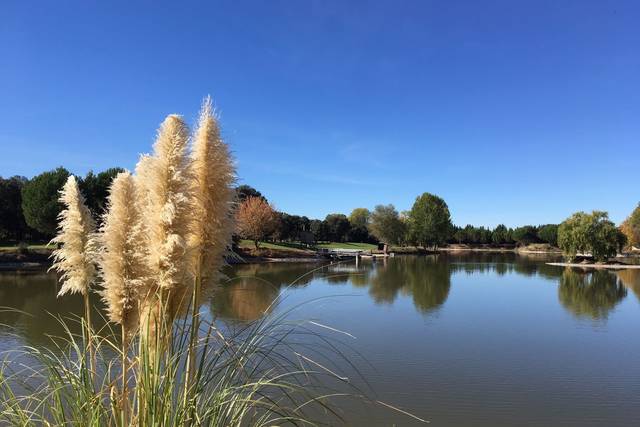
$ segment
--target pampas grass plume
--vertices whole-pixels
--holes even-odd
[[[193,138],[192,161],[192,193],[193,199],[192,228],[188,245],[192,248],[190,268],[193,275],[199,274],[203,285],[210,285],[216,282],[225,257],[228,253],[234,227],[233,204],[235,200],[235,191],[233,187],[235,180],[235,172],[228,148],[221,138],[219,125],[214,113],[210,97],[206,97],[203,103],[197,127]]]
[[[186,260],[186,238],[189,227],[190,192],[189,161],[187,150],[188,138],[188,127],[178,115],[169,115],[160,126],[154,147],[154,156],[143,156],[136,168],[138,186],[142,193],[141,212],[146,224],[146,245],[148,249],[147,261],[153,283],[163,290],[170,291],[179,287],[184,282],[187,269]]]
[[[95,223],[80,191],[75,177],[70,175],[61,191],[59,200],[65,206],[59,215],[59,230],[57,236],[51,241],[60,245],[52,254],[54,262],[51,268],[63,274],[61,280],[62,284],[58,296],[70,293],[78,293],[86,296],[91,283],[95,280],[96,273],[95,262],[95,242],[93,238]]]
[[[101,272],[103,280],[103,289],[101,293],[103,300],[106,304],[109,319],[115,323],[121,324],[128,331],[133,331],[138,321],[138,301],[146,290],[147,278],[146,255],[141,217],[137,204],[132,202],[138,199],[133,176],[128,172],[123,172],[118,174],[112,183],[108,200],[108,209],[104,216],[101,231],[101,237],[103,249],[101,257]]]

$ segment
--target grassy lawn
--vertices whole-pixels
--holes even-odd
[[[315,248],[337,249],[349,249],[368,250],[377,249],[376,245],[365,243],[359,243],[347,242],[343,243],[334,242],[317,244]],[[310,250],[304,245],[297,242],[280,242],[276,243],[260,242],[260,248],[276,250],[301,251]],[[253,241],[247,240],[241,240],[239,246],[241,248],[253,249],[254,245]]]
[[[332,242],[330,243],[323,243],[315,245],[319,248],[334,249],[347,249],[368,250],[373,250],[377,249],[377,245],[366,243],[344,242],[345,243]]]
[[[302,252],[309,249],[298,243],[288,242],[268,243],[270,242],[260,242],[260,249],[282,250],[293,251],[298,251]],[[254,249],[255,247],[254,242],[249,240],[241,240],[238,246],[241,248]]]
[[[40,243],[36,244],[28,244],[27,248],[30,250],[51,249],[53,249],[56,247],[54,245],[50,245],[43,243]],[[0,244],[0,251],[14,251],[18,250],[18,245],[16,244]]]

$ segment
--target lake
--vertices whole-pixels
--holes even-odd
[[[325,326],[350,333],[353,337],[318,326],[317,331],[337,341],[354,367],[337,357],[334,368],[349,375],[351,383],[371,397],[428,420],[435,426],[637,426],[640,419],[640,270],[606,271],[585,271],[545,265],[546,258],[503,253],[470,253],[429,256],[400,256],[383,260],[340,263],[321,267],[314,264],[285,263],[240,265],[226,271],[231,279],[204,305],[207,312],[228,327],[254,321],[265,314],[292,310],[289,316],[298,319],[311,319]],[[0,311],[0,324],[11,325],[11,332],[0,325],[0,353],[23,344],[39,346],[50,345],[49,335],[63,334],[61,328],[48,314],[82,313],[81,300],[75,297],[56,299],[57,285],[55,274],[0,272],[0,305],[20,309],[22,313]],[[335,401],[348,425],[422,425],[417,420],[381,405],[371,405],[353,397]],[[280,295],[280,303],[271,304]]]

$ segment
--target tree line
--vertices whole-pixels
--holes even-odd
[[[547,243],[561,248],[570,259],[582,253],[592,253],[594,258],[605,259],[625,247],[630,248],[640,246],[640,204],[618,228],[610,221],[606,212],[595,211],[590,214],[577,212],[561,224],[529,225],[513,228],[501,224],[494,228],[469,225],[463,227],[452,224],[449,209],[445,201],[437,195],[425,193],[417,197],[410,211],[399,212],[392,204],[374,206],[374,210],[355,208],[350,214],[332,213],[321,220],[277,211],[259,191],[247,184],[236,188],[238,204],[236,212],[238,222],[237,237],[249,239],[257,243],[263,241],[300,242],[310,244],[318,242],[338,242],[385,243],[391,245],[415,246],[435,248],[444,244],[525,245],[533,243]],[[58,199],[60,190],[71,173],[64,168],[60,167],[29,179],[22,177],[0,178],[0,241],[48,241],[56,233],[57,219],[62,207]],[[91,212],[98,222],[103,214],[111,181],[123,168],[111,168],[98,173],[89,172],[77,182]]]
[[[278,212],[258,190],[246,185],[238,187],[240,206],[238,215],[239,235],[255,242],[270,240],[277,241],[350,242],[373,243],[382,242],[392,245],[411,245],[425,247],[436,247],[450,243],[501,245],[516,244],[547,243],[557,247],[558,224],[530,225],[515,228],[508,228],[502,224],[492,229],[470,225],[463,227],[452,225],[448,204],[441,198],[428,192],[418,196],[410,211],[400,212],[391,204],[378,205],[372,210],[365,208],[356,208],[348,215],[337,213],[329,214],[322,220]]]
[[[19,176],[4,178],[0,177],[0,241],[47,241],[55,235],[58,222],[58,216],[63,208],[59,200],[59,193],[70,174],[68,170],[62,167],[42,173],[30,179]],[[91,171],[79,180],[78,184],[93,215],[98,219],[104,211],[106,200],[111,182],[118,173],[125,170],[121,168],[111,168],[96,174]]]

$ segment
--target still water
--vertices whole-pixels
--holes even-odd
[[[276,264],[235,266],[226,273],[232,278],[206,305],[206,310],[219,322],[234,326],[258,319],[266,313],[294,309],[290,316],[300,319],[312,319],[329,327],[349,332],[354,338],[339,333],[339,341],[347,341],[345,352],[357,368],[351,382],[372,397],[430,421],[434,426],[640,426],[640,270],[609,271],[585,271],[545,265],[545,259],[507,254],[444,254],[436,256],[411,256],[391,258],[385,261],[336,264],[320,268],[313,264]],[[50,345],[49,335],[62,335],[61,327],[46,314],[82,313],[80,299],[72,297],[56,299],[56,275],[4,272],[0,274],[0,306],[16,307],[24,313],[0,312],[0,324],[11,325],[12,335],[0,325],[0,352],[25,344],[40,346]],[[336,401],[348,425],[421,425],[418,421],[380,405],[372,406],[353,398]],[[349,374],[349,365],[336,360],[336,367]],[[271,304],[280,295],[280,304]]]

